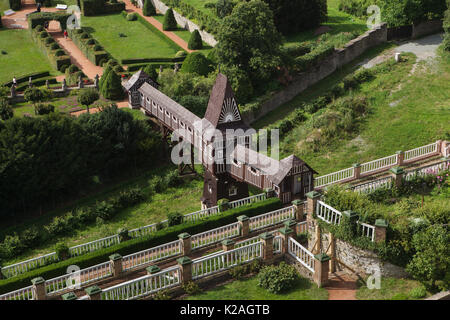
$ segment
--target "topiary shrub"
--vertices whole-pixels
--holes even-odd
[[[127,21],[136,21],[138,17],[137,18],[137,14],[133,12],[133,13],[126,14],[128,15],[126,17]]]
[[[44,31],[45,32],[41,32],[39,35],[40,38],[45,38],[49,37],[49,34],[48,33]]]
[[[101,94],[107,99],[115,100],[119,100],[123,98],[124,93],[121,82],[121,80],[118,74],[112,70],[111,71],[107,73],[106,78],[104,74],[101,78],[105,77],[104,81],[102,83],[101,90]]]
[[[65,73],[66,69],[70,66],[66,64],[65,64],[60,67],[60,71],[63,73]]]
[[[282,262],[277,266],[267,266],[261,269],[257,277],[258,282],[258,286],[262,287],[271,293],[277,294],[291,289],[299,278],[299,276],[296,270],[293,266],[288,265],[284,262]]]
[[[156,15],[156,10],[151,1],[152,0],[145,0],[143,7],[143,15],[146,16],[151,16]]]
[[[59,43],[53,42],[50,47],[50,49],[55,50],[61,49],[59,48],[61,47],[57,44]]]
[[[85,106],[89,106],[99,99],[99,94],[96,89],[92,88],[88,88],[86,89],[82,89],[77,98],[77,101],[81,104]]]
[[[168,222],[168,226],[172,226],[181,224],[183,221],[183,216],[181,213],[177,212],[172,212],[174,213],[169,213],[167,216]]]
[[[86,39],[90,38],[89,34],[85,33],[81,34],[80,38],[82,39]]]
[[[175,58],[179,58],[188,56],[187,55],[187,52],[180,50],[182,51],[178,51],[175,55]]]
[[[65,54],[65,52],[61,49],[57,49],[59,50],[56,50],[54,54],[56,55],[54,56],[64,56]]]
[[[49,37],[45,39],[44,43],[48,45],[55,42],[55,40],[51,37]]]
[[[113,68],[113,69],[116,73],[120,73],[124,71],[123,67],[120,65],[115,65]]]
[[[198,30],[196,28],[191,34],[188,44],[188,48],[192,50],[198,50],[203,48],[203,44],[202,39]]]
[[[156,81],[158,77],[158,71],[157,73],[155,65],[151,64],[148,64],[143,70],[152,80]]]
[[[103,47],[101,45],[97,44],[94,46],[94,51],[99,52],[97,51],[102,51],[103,49]],[[103,59],[99,61],[105,60]]]
[[[45,31],[44,30],[44,29],[42,25],[37,25],[35,28],[36,31],[39,32]]]
[[[177,29],[177,23],[174,16],[173,10],[170,7],[166,12],[164,16],[163,26],[163,30],[168,31]]]
[[[68,67],[68,72],[71,73],[73,73],[79,71],[79,69],[76,65],[72,64]]]
[[[202,53],[198,52],[193,52],[189,54],[188,54],[186,58],[183,63],[180,71],[187,73],[195,73],[200,75],[207,76],[208,74],[211,70],[211,64],[210,62]]]
[[[55,108],[53,105],[49,104],[36,104],[34,108],[35,108],[35,113],[36,115],[40,115],[49,114],[49,113],[54,112]]]
[[[60,242],[56,244],[55,249],[56,254],[59,260],[65,260],[69,258],[70,257],[70,253],[69,248],[65,243],[61,242]]]
[[[24,99],[27,101],[34,103],[44,101],[45,97],[44,93],[38,88],[34,87],[30,87],[32,88],[27,88],[24,93]]]
[[[94,45],[95,44],[95,40],[91,38],[87,40],[86,43],[88,45]]]

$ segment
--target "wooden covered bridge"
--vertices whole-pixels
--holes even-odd
[[[197,149],[197,159],[205,166],[204,187],[202,201],[202,207],[214,206],[220,198],[226,198],[232,201],[248,196],[248,184],[261,189],[272,189],[283,202],[287,203],[295,199],[304,198],[305,194],[313,189],[313,176],[316,172],[303,161],[293,155],[278,161],[252,149],[252,136],[255,132],[243,121],[229,82],[226,76],[219,73],[214,84],[204,118],[200,118],[158,90],[158,84],[141,70],[122,84],[129,95],[129,107],[135,109],[140,109],[147,115],[155,118],[160,125],[164,138],[168,136],[173,131],[179,141],[189,142],[191,147],[190,158],[190,163],[184,164],[193,170],[194,158],[194,148]]]

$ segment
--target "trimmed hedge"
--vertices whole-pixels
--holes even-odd
[[[65,274],[68,266],[72,265],[76,265],[83,269],[109,260],[109,256],[115,253],[126,255],[137,252],[169,242],[176,240],[179,234],[186,232],[192,235],[225,225],[236,222],[236,218],[241,215],[245,215],[251,217],[281,208],[283,203],[277,198],[270,198],[264,201],[226,211],[218,215],[194,222],[180,224],[157,231],[147,236],[123,242],[119,244],[90,253],[81,256],[75,257],[28,272],[21,275],[0,281],[0,294],[5,293],[25,287],[30,285],[31,279],[40,276],[46,279],[50,279]]]
[[[45,22],[55,20],[60,22],[61,28],[63,30],[67,29],[67,21],[71,14],[69,14],[61,12],[41,12],[37,13],[32,13],[27,16],[28,24],[30,29],[33,29],[39,25],[43,26]]]
[[[96,46],[100,46],[100,44],[87,33],[79,33],[78,30],[71,29],[67,31],[69,36],[75,44],[84,54],[89,60],[97,66],[99,66],[102,60],[110,58],[110,54],[105,50],[95,51]]]
[[[32,85],[36,87],[43,86],[46,84],[46,80],[50,81],[49,82],[49,84],[57,84],[57,82],[56,78],[52,77],[44,77],[46,78],[42,78],[34,80],[32,78]],[[26,89],[28,86],[28,82],[22,84],[17,86],[16,90],[18,91],[22,91]]]
[[[81,0],[81,10],[84,16],[93,16],[103,14],[119,13],[125,10],[125,3],[121,2],[114,3],[108,2],[104,0]]]
[[[144,63],[142,64],[134,64],[128,65],[127,71],[131,71],[130,72],[141,70],[139,69],[144,68],[149,64]],[[159,64],[154,64],[155,68],[155,69],[159,70],[159,66],[162,65],[164,69],[171,68],[169,69],[174,69],[174,64],[162,63],[157,63]],[[181,66],[183,65],[179,64],[181,68]]]
[[[30,75],[32,78],[32,80],[36,79],[50,76],[50,73],[47,71],[43,72],[32,73],[18,78],[16,78],[17,84],[23,83],[24,82],[28,82]],[[12,81],[1,84],[0,86],[4,86],[9,87],[12,85]]]
[[[167,62],[171,62],[175,63],[178,62],[182,62],[185,60],[186,56],[182,56],[184,57],[170,58],[151,58],[131,59],[123,59],[121,60],[121,64],[125,65],[142,63]]]
[[[20,10],[22,6],[21,5],[21,0],[9,0],[9,5],[11,9],[16,11]]]
[[[33,39],[38,45],[41,49],[48,57],[52,65],[59,71],[63,65],[68,65],[71,63],[70,58],[64,50],[60,49],[51,49],[53,43],[47,44],[45,42],[46,37],[42,37],[43,34],[49,34],[45,31],[40,32],[34,29],[30,29],[31,34]],[[61,51],[60,50],[64,53],[61,55],[57,56],[56,53]]]

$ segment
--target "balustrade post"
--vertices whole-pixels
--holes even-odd
[[[403,166],[404,164],[404,151],[398,151],[396,152],[397,158],[397,166]]]
[[[264,190],[266,197],[266,198],[270,198],[275,196],[275,193],[273,189],[267,188]]]
[[[297,229],[296,231],[297,222],[295,220],[291,219],[290,219],[286,221],[282,224],[286,227],[293,230],[296,235],[297,231],[296,233]]]
[[[247,216],[243,215],[242,215],[238,217],[237,218],[237,219],[239,223],[240,235],[241,237],[245,237],[249,235],[250,230],[249,229],[249,219]]]
[[[191,239],[191,235],[187,233],[181,233],[183,234],[179,234],[178,237],[181,242],[182,246],[182,254],[185,256],[189,255],[191,252],[192,248]]]
[[[328,283],[329,263],[330,258],[327,254],[323,253],[322,253],[314,255],[315,262],[314,265],[314,272],[313,279],[319,288],[322,287]]]
[[[399,167],[394,167],[389,170],[391,173],[394,179],[394,183],[396,188],[401,187],[404,174],[404,169]]]
[[[263,260],[265,264],[272,264],[273,262],[273,241],[274,237],[272,233],[265,232],[260,235],[260,238],[263,244]]]
[[[316,191],[312,191],[306,194],[307,200],[307,220],[313,221],[312,220],[313,218],[312,217],[314,213],[316,208],[317,202],[320,199],[321,195],[322,194]]]
[[[281,243],[280,247],[282,255],[283,254],[288,254],[289,238],[294,236],[294,230],[286,226],[282,228],[278,230],[280,234],[281,239]]]
[[[102,290],[96,285],[89,287],[85,289],[85,293],[88,295],[90,300],[101,300],[101,296]]]
[[[295,200],[291,202],[294,207],[295,211],[295,220],[299,222],[303,221],[304,219],[304,201],[299,200]]]
[[[31,280],[32,284],[32,290],[34,294],[34,299],[37,300],[46,300],[47,298],[45,283],[45,282],[44,278],[40,277],[38,277]]]
[[[330,251],[329,272],[334,273],[336,270],[336,251],[335,253],[336,245],[336,240],[333,234],[330,231],[329,235]]]
[[[77,300],[77,296],[73,293],[75,292],[71,292],[64,294],[60,297],[64,300]]]
[[[151,275],[157,273],[161,271],[159,267],[155,265],[152,265],[146,268],[146,270],[148,275]]]
[[[222,246],[222,250],[225,252],[229,251],[234,249],[235,242],[233,240],[229,239],[226,239],[221,242]]]
[[[186,284],[188,282],[192,280],[192,261],[189,257],[183,256],[185,257],[178,258],[177,261],[179,266],[181,270],[181,280],[182,284]]]
[[[361,175],[361,165],[360,163],[356,163],[354,164],[353,165],[354,170],[353,175],[353,179],[360,179]]]
[[[388,224],[386,220],[382,219],[376,219],[375,226],[375,242],[379,243],[381,242],[385,242],[386,238],[386,232]]]
[[[113,277],[119,277],[123,271],[123,259],[121,255],[116,253],[117,254],[110,255],[109,257],[112,268]]]

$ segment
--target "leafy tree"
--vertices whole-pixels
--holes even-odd
[[[102,86],[102,94],[105,98],[113,100],[120,100],[123,96],[124,93],[122,88],[121,81],[121,80],[118,74],[112,70],[107,74],[107,75]]]
[[[230,0],[218,0],[215,6],[216,9],[216,13],[219,18],[223,18],[228,15],[231,14],[232,11],[234,6],[233,2]]]
[[[156,10],[151,1],[152,0],[145,0],[143,8],[143,15],[146,16],[152,16],[156,15]]]
[[[191,34],[188,44],[188,48],[192,50],[198,50],[203,48],[203,45],[201,36],[198,30],[196,28]]]
[[[387,22],[389,26],[399,26],[419,23],[425,21],[438,19],[442,19],[444,13],[446,9],[446,0],[378,0],[377,4],[380,6],[383,21]]]
[[[450,242],[450,234],[446,225],[432,225],[425,230],[417,233],[413,237],[412,244],[416,252],[406,269],[413,277],[422,282],[432,289],[448,290],[450,277],[450,248],[448,245]]]
[[[33,103],[34,104],[45,100],[45,96],[44,92],[40,90],[41,89],[34,87],[30,87],[32,88],[27,88],[24,93],[24,98],[25,100]]]
[[[443,26],[445,33],[443,42],[443,46],[444,50],[449,51],[450,51],[450,0],[447,0],[447,9],[445,13],[445,17],[444,19]]]
[[[176,20],[174,16],[173,10],[170,7],[166,12],[164,16],[163,26],[163,30],[168,31],[177,29],[177,24]]]
[[[96,89],[92,88],[88,88],[83,90],[79,93],[77,100],[79,103],[87,107],[87,111],[89,114],[89,106],[99,99],[99,95]]]
[[[254,88],[252,83],[247,73],[241,69],[236,66],[230,66],[232,67],[225,66],[222,71],[228,78],[230,82],[237,100],[241,103],[244,103],[250,100],[254,92]]]
[[[240,2],[233,10],[232,14],[225,17],[217,38],[218,42],[217,49],[217,53],[219,61],[224,67],[230,69],[237,68],[245,72],[253,86],[263,83],[269,79],[281,63],[281,52],[280,47],[282,43],[282,38],[276,29],[273,20],[273,15],[267,4],[260,0],[252,0],[248,2]]]
[[[189,54],[188,55],[184,61],[181,68],[181,71],[187,73],[194,73],[205,76],[211,71],[210,62],[202,53],[198,52],[193,52]]]
[[[99,80],[99,90],[103,95],[103,85],[105,82],[105,80],[110,72],[112,71],[112,66],[108,63],[106,63],[105,67],[104,65],[104,70],[102,75]]]
[[[152,64],[148,64],[143,70],[147,75],[149,75],[152,80],[156,81],[158,77],[158,74],[156,70],[155,65]]]
[[[0,98],[4,97],[4,98],[8,97],[9,93],[10,93],[10,89],[8,87],[4,86],[0,86]]]
[[[53,105],[49,104],[43,104],[39,103],[34,106],[35,114],[40,115],[48,114],[52,112],[54,112],[55,108]]]
[[[8,100],[4,98],[0,98],[0,118],[3,120],[7,120],[13,117],[14,113],[13,114],[13,110],[9,104]]]

